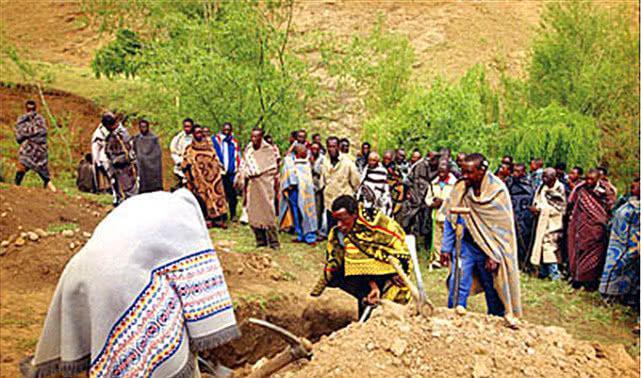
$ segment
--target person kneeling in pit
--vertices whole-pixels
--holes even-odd
[[[330,230],[327,244],[325,265],[323,275],[313,289],[311,295],[318,298],[327,286],[339,288],[358,299],[358,315],[360,319],[368,305],[377,305],[382,298],[402,304],[409,303],[410,292],[389,262],[393,258],[398,260],[407,275],[411,270],[411,257],[405,239],[405,234],[400,225],[392,219],[374,208],[364,211],[353,196],[341,195],[332,204],[331,211],[338,224]]]

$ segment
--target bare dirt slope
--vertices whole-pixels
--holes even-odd
[[[315,30],[332,33],[341,38],[348,38],[354,35],[368,33],[379,17],[383,18],[386,29],[407,36],[415,50],[417,62],[414,67],[418,76],[431,76],[435,74],[457,77],[477,63],[488,67],[505,69],[513,73],[520,73],[534,28],[538,21],[542,3],[537,1],[479,2],[441,1],[308,1],[299,3],[294,16],[296,33],[305,34]]]
[[[91,26],[88,18],[83,14],[79,1],[27,0],[0,0],[0,23],[8,40],[18,47],[19,51],[29,59],[53,63],[63,63],[77,65],[85,65],[92,59],[94,49],[101,45],[101,37],[97,32],[97,28]]]
[[[333,33],[340,37],[368,32],[379,16],[385,16],[387,28],[408,35],[417,53],[419,72],[433,72],[456,76],[475,64],[494,64],[497,59],[503,61],[507,68],[518,71],[521,65],[524,52],[528,47],[533,25],[537,24],[541,1],[475,2],[445,1],[389,1],[301,0],[295,4],[294,33],[304,34],[314,30]],[[43,0],[36,3],[25,0],[14,1],[2,0],[0,4],[0,17],[9,41],[17,45],[26,53],[28,58],[45,62],[87,65],[91,60],[93,51],[104,42],[105,36],[98,33],[96,25],[83,13],[79,1],[62,2]]]
[[[84,230],[92,230],[104,216],[108,209],[82,197],[73,197],[60,193],[52,193],[42,189],[19,187],[12,185],[0,184],[0,240],[8,240],[15,241],[21,232],[33,231],[37,228],[47,231],[49,227],[55,231],[57,225],[73,224]]]

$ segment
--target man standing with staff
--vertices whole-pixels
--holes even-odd
[[[447,266],[452,265],[454,271],[448,279],[449,292],[448,307],[456,307],[457,313],[464,315],[468,296],[484,290],[489,315],[504,316],[509,326],[517,326],[516,318],[522,314],[517,257],[517,246],[514,222],[509,194],[505,186],[497,177],[487,170],[488,162],[482,154],[471,154],[466,157],[462,165],[462,180],[456,183],[449,197],[442,208],[446,215],[441,255],[441,264]],[[455,227],[459,229],[455,234]]]

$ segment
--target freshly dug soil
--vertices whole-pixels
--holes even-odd
[[[74,223],[84,231],[92,231],[95,227],[104,217],[109,209],[94,202],[81,197],[69,196],[61,192],[55,193],[39,188],[19,187],[7,184],[0,184],[0,240],[15,239],[20,232],[32,231],[36,228],[46,230],[51,226]]]
[[[400,318],[396,314],[375,316],[364,324],[354,323],[328,337],[323,337],[314,347],[314,357],[310,363],[302,363],[279,374],[280,377],[449,377],[639,377],[639,361],[630,357],[621,345],[608,346],[575,340],[564,329],[557,327],[545,327],[523,322],[518,330],[512,330],[505,327],[501,318],[469,313],[463,316],[456,315],[453,311],[440,308],[430,320],[418,317]]]

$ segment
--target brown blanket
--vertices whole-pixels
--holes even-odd
[[[199,142],[194,139],[185,149],[181,165],[181,169],[185,172],[185,176],[187,181],[187,188],[198,195],[205,203],[207,210],[207,218],[214,219],[225,214],[228,210],[222,179],[222,171],[221,164],[213,147],[208,138]]]
[[[499,263],[499,269],[494,275],[494,286],[506,310],[506,317],[511,315],[518,316],[522,314],[520,295],[520,283],[517,259],[517,242],[511,201],[506,185],[497,177],[488,171],[482,182],[480,195],[476,196],[471,189],[467,189],[464,180],[456,183],[450,197],[442,208],[452,224],[456,224],[456,215],[449,213],[449,208],[462,206],[470,209],[470,213],[462,215],[466,225],[475,242],[489,258]]]
[[[278,173],[278,160],[279,158],[277,150],[263,140],[259,149],[257,150],[250,144],[245,150],[245,155],[241,164],[240,174],[237,180],[242,180],[247,181],[247,208],[250,227],[262,229],[276,227],[275,198],[275,183]]]

